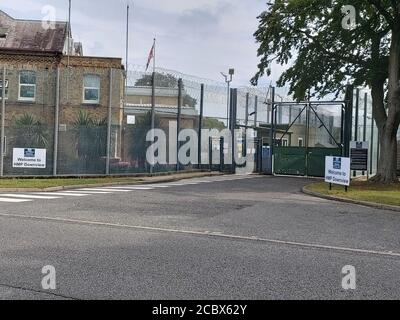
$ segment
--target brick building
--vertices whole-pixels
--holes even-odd
[[[105,124],[111,111],[112,145],[110,156],[117,159],[121,152],[121,135],[120,130],[123,114],[124,70],[121,58],[84,57],[82,44],[73,42],[68,22],[56,22],[53,28],[43,28],[41,21],[23,20],[15,19],[0,10],[0,65],[6,69],[5,124],[5,174],[51,174],[53,170],[54,141],[57,118],[59,131],[58,164],[57,173],[64,174],[82,173],[88,169],[88,164],[82,165],[82,158],[88,159],[82,156],[82,143],[77,136],[77,126],[83,115],[97,123],[102,123],[101,128],[107,130]],[[33,172],[23,172],[14,170],[11,166],[12,150],[16,147],[45,147],[47,151],[47,170],[37,170]],[[14,131],[15,127],[22,124],[20,119],[28,115],[47,129],[46,142],[44,146],[20,145]],[[91,173],[104,173],[106,153],[102,150],[97,157],[90,160],[97,163]],[[1,72],[0,87],[4,86]]]

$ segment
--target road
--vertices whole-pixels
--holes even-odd
[[[301,193],[301,188],[311,180],[294,178],[254,176],[218,176],[157,185],[127,186],[108,188],[92,188],[74,191],[42,194],[0,194],[0,299],[331,299],[400,299],[400,215],[397,213],[314,198]],[[356,268],[356,290],[342,289],[342,268],[348,264]],[[48,265],[54,266],[56,273],[56,290],[42,289],[42,268]]]

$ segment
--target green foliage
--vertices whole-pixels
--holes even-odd
[[[47,127],[43,122],[32,115],[25,112],[23,115],[15,120],[15,131],[14,135],[15,139],[15,146],[18,147],[43,148],[47,148],[49,145],[49,131]]]
[[[380,160],[375,181],[386,183],[397,182],[395,157],[397,153],[396,137],[400,123],[400,50],[400,0],[394,0],[319,0],[275,0],[259,17],[260,25],[254,36],[260,45],[258,52],[260,59],[259,70],[251,82],[256,85],[263,75],[271,75],[271,65],[275,63],[288,66],[287,70],[283,72],[277,82],[278,87],[289,85],[289,93],[297,100],[304,100],[307,95],[322,97],[333,92],[338,96],[348,84],[355,86],[368,86],[371,90],[373,109],[373,116],[377,124],[380,137]],[[356,27],[350,30],[344,28],[342,23],[345,16],[342,12],[343,6],[351,5],[356,8]]]
[[[261,76],[271,74],[271,66],[273,62],[284,65],[289,64],[289,68],[281,76],[278,82],[279,86],[290,85],[290,93],[298,100],[303,100],[309,89],[313,89],[320,97],[330,93],[340,93],[345,85],[351,83],[357,86],[366,85],[371,86],[376,79],[388,79],[388,60],[390,37],[388,25],[370,1],[360,0],[339,0],[335,1],[325,0],[277,0],[268,9],[259,16],[260,24],[255,36],[260,45],[258,53],[261,58],[259,66],[259,71],[252,80],[253,84],[257,83]],[[357,27],[353,30],[347,30],[342,27],[343,12],[342,7],[350,4],[357,8]],[[383,1],[385,7],[390,7],[389,1]]]
[[[155,72],[155,79],[156,87],[163,88],[169,88],[178,89],[178,79],[174,75]],[[136,81],[135,86],[152,87],[152,74],[146,74]],[[183,94],[183,105],[186,105],[190,107],[195,108],[197,101],[196,99],[192,97],[188,94]],[[183,84],[182,90],[184,91],[185,89]]]
[[[226,129],[226,125],[222,122],[214,118],[205,117],[203,120],[203,129],[216,129],[220,131]]]
[[[107,119],[93,119],[87,112],[80,110],[74,123],[74,128],[73,126],[75,141],[76,139],[76,148],[79,158],[86,160],[94,161],[106,156],[107,142]]]

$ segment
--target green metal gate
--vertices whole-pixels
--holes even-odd
[[[274,157],[274,173],[280,175],[292,175],[318,177],[324,177],[325,173],[325,156],[341,156],[341,149],[337,148],[316,148],[294,147],[276,147]]]

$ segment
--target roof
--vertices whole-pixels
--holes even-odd
[[[151,96],[152,94],[152,88],[150,87],[139,87],[141,86],[134,87],[130,86],[128,87],[127,88],[127,95],[130,96]],[[177,88],[159,87],[155,87],[155,95],[158,97],[178,97],[179,92]]]
[[[5,39],[0,38],[0,49],[21,51],[41,52],[62,53],[68,34],[68,22],[55,22],[54,28],[45,29],[42,25],[42,21],[14,19],[4,12],[0,10],[0,28],[5,35]]]
[[[151,111],[152,107],[151,104],[131,104],[127,103],[124,109],[124,113],[129,115],[130,114],[144,114],[150,111]],[[176,117],[178,113],[178,108],[173,106],[163,105],[157,104],[155,107],[155,112],[158,114],[167,115],[171,115],[172,117]],[[182,106],[181,112],[183,116],[197,116],[199,115],[196,109],[194,108],[189,107],[185,106]]]

